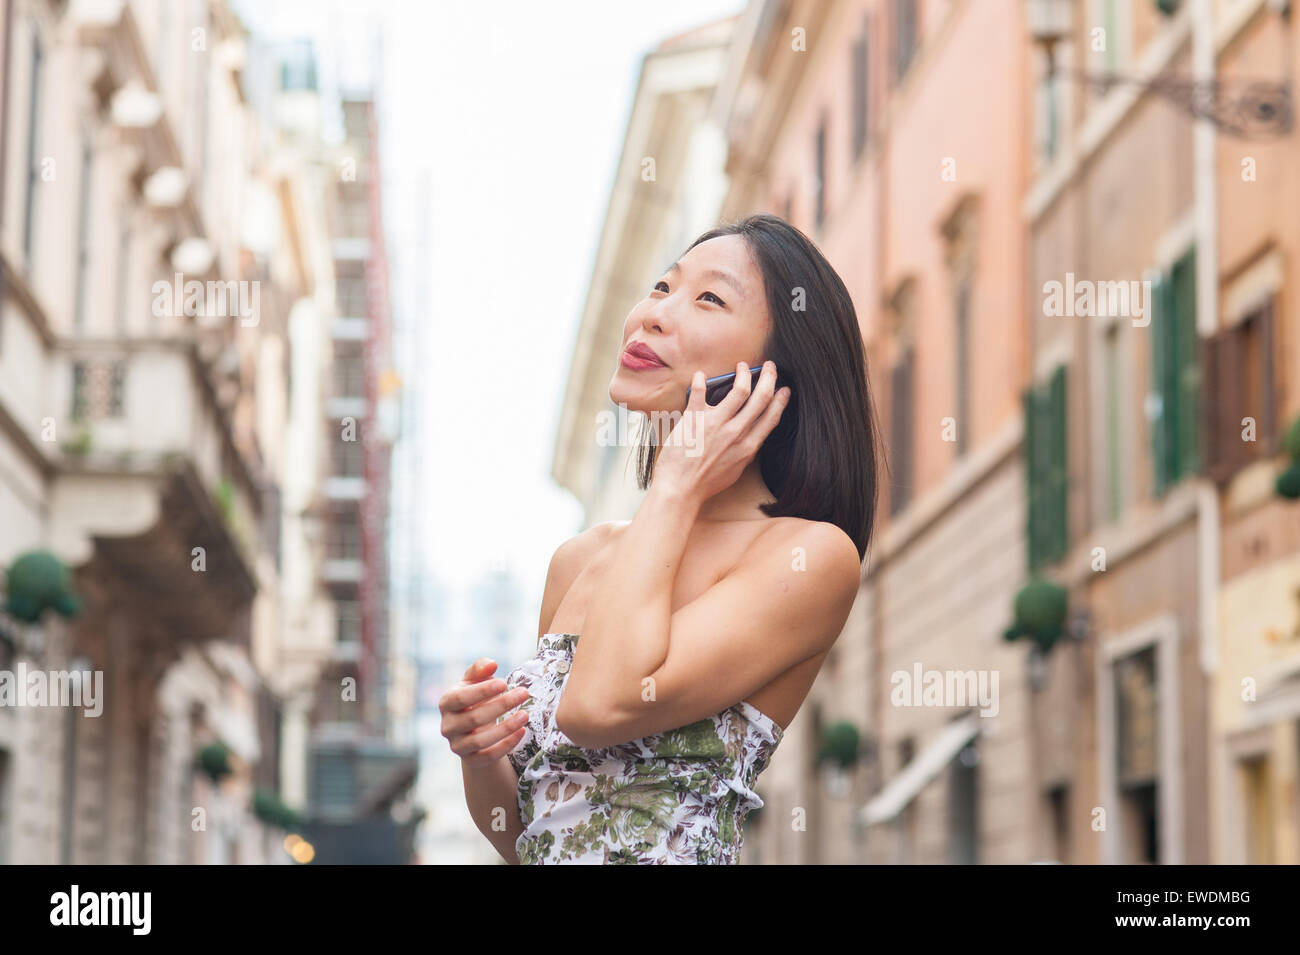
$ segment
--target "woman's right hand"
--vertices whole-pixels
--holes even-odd
[[[442,714],[441,734],[449,740],[452,751],[461,757],[464,764],[478,768],[494,762],[516,747],[526,730],[528,712],[515,713],[508,719],[497,722],[498,717],[527,700],[530,695],[526,688],[518,687],[507,692],[505,679],[488,679],[498,666],[494,660],[480,658],[467,669],[464,679],[453,686],[440,698],[439,709]]]

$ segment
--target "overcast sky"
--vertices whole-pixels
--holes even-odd
[[[604,0],[558,3],[437,0],[430,2],[322,2],[318,0],[243,0],[235,4],[250,30],[279,37],[312,36],[321,59],[322,84],[368,85],[376,37],[380,38],[387,235],[400,271],[410,261],[423,173],[430,181],[431,246],[427,264],[427,300],[417,314],[427,325],[424,381],[427,484],[423,519],[432,571],[454,591],[469,583],[497,560],[517,573],[533,617],[554,547],[583,527],[577,500],[550,480],[551,454],[572,346],[642,56],[666,36],[739,12],[744,0],[657,0],[653,4]]]

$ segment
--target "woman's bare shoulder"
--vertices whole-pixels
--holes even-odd
[[[557,547],[552,556],[548,575],[561,579],[575,577],[609,539],[613,530],[612,521],[594,525],[574,535],[563,542]]]
[[[845,577],[860,578],[862,567],[856,544],[846,531],[833,523],[789,516],[772,519],[755,540],[754,547],[762,549],[790,553],[799,547],[800,553],[810,560],[814,558],[823,566]]]

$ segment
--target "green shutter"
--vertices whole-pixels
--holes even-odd
[[[1048,437],[1047,485],[1046,489],[1048,521],[1048,559],[1058,560],[1065,556],[1068,545],[1068,491],[1066,411],[1067,402],[1066,379],[1066,365],[1060,365],[1054,372],[1049,384],[1047,427]]]
[[[1148,393],[1158,398],[1159,405],[1148,421],[1151,440],[1151,454],[1154,493],[1157,497],[1163,494],[1169,482],[1167,439],[1166,423],[1170,413],[1168,404],[1167,367],[1170,363],[1168,351],[1168,331],[1171,321],[1168,304],[1170,283],[1165,281],[1163,275],[1157,275],[1152,282],[1151,297],[1151,321],[1149,327],[1151,358],[1151,375]]]
[[[1038,545],[1038,491],[1039,483],[1036,479],[1037,471],[1036,465],[1037,435],[1036,392],[1031,386],[1023,394],[1024,420],[1024,456],[1026,483],[1026,545],[1029,570],[1035,570],[1041,561]]]
[[[1045,563],[1060,559],[1065,555],[1068,545],[1068,473],[1066,451],[1066,368],[1060,365],[1054,372],[1046,388],[1030,388],[1023,394],[1027,504],[1027,551],[1029,568],[1032,572]]]
[[[1199,367],[1197,356],[1195,248],[1192,248],[1174,265],[1171,276],[1172,308],[1175,338],[1175,372],[1171,387],[1177,410],[1174,426],[1176,451],[1171,462],[1175,480],[1195,472],[1199,466],[1199,453],[1197,436],[1199,388]]]

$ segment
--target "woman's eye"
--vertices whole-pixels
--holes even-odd
[[[725,303],[713,293],[707,291],[701,294],[701,298],[706,295],[711,297],[717,304],[721,305],[725,305]]]
[[[661,290],[665,292],[669,292],[666,281],[661,280],[655,284],[653,290]]]

